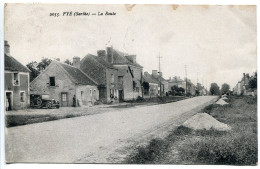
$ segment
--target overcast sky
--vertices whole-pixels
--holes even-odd
[[[33,61],[40,61],[42,57],[52,58],[60,58],[62,62],[66,59],[72,60],[73,56],[78,56],[82,58],[89,53],[96,54],[96,50],[103,49],[107,46],[113,45],[114,48],[127,53],[137,55],[137,62],[143,66],[145,71],[151,72],[153,70],[158,68],[158,60],[159,52],[162,57],[161,62],[162,73],[165,78],[176,76],[185,77],[185,65],[187,65],[187,72],[188,76],[195,84],[197,81],[197,74],[199,82],[205,85],[214,82],[219,84],[228,83],[233,88],[237,82],[241,80],[243,72],[251,74],[257,69],[256,36],[256,6],[183,6],[161,5],[137,5],[132,8],[128,8],[124,5],[43,5],[36,4],[18,5],[9,5],[5,9],[5,40],[9,40],[11,55],[24,64]],[[113,16],[61,16],[65,11],[79,12],[104,13],[107,11],[117,13]],[[50,13],[60,13],[59,17],[50,16]]]

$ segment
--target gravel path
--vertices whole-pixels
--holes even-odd
[[[37,162],[44,163],[48,162],[55,163],[119,163],[137,146],[147,144],[153,137],[165,137],[170,130],[182,123],[205,106],[217,100],[217,97],[211,96],[201,96],[172,103],[159,105],[136,107],[124,109],[112,109],[107,113],[72,118],[46,122],[10,128],[6,128],[6,161],[10,163],[13,162]]]

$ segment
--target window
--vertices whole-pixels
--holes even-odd
[[[49,82],[50,86],[55,86],[55,77],[50,77],[50,84]]]
[[[20,102],[25,102],[26,98],[25,100],[25,92],[23,91],[24,92],[20,92]]]
[[[136,89],[136,92],[139,92],[139,87],[134,88]]]
[[[114,74],[111,74],[111,84],[114,83]]]
[[[62,101],[67,101],[67,94],[66,93],[62,93]]]
[[[83,96],[84,92],[82,90],[81,92],[81,98],[83,101]]]
[[[20,84],[20,78],[19,73],[14,73],[13,76],[13,82],[14,86],[19,86]]]
[[[90,96],[92,96],[92,89],[90,89],[90,90],[89,93],[90,91]]]
[[[94,96],[95,101],[97,99],[96,95],[96,91],[95,88],[93,92]]]

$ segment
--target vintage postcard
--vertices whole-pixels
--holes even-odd
[[[136,164],[249,165],[258,165],[257,117],[257,36],[256,5],[123,5],[57,4],[25,3],[16,4],[6,3],[4,9],[4,85],[5,127],[5,163],[91,163]]]

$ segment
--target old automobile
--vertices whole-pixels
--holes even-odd
[[[55,108],[59,108],[60,106],[59,101],[57,101],[53,99],[50,98],[49,95],[39,95],[31,94],[30,97],[30,106],[36,108],[49,108],[47,109]]]

